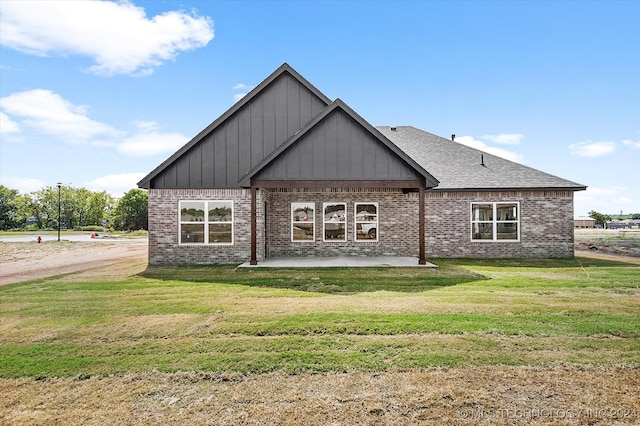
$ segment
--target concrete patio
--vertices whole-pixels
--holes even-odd
[[[247,262],[238,266],[242,268],[318,268],[345,267],[397,267],[436,268],[437,265],[427,262],[426,265],[418,265],[418,257],[398,257],[392,256],[388,257],[382,256],[370,257],[342,256],[340,257],[284,257],[270,258],[259,261],[257,265],[251,265]]]

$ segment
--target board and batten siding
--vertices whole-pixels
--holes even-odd
[[[264,169],[254,177],[264,180],[378,180],[382,179],[397,180],[411,180],[417,177],[415,170],[341,109],[335,109],[294,144],[277,157]]]
[[[199,142],[153,179],[152,187],[159,189],[192,188],[238,188],[239,179],[259,163],[276,148],[299,130],[326,107],[326,103],[288,73],[283,73],[259,94],[230,117],[214,129]]]

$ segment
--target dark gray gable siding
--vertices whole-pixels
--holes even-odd
[[[326,107],[327,102],[311,90],[298,76],[287,71],[280,74],[249,101],[201,138],[191,147],[168,164],[147,182],[150,187],[164,189],[187,188],[238,188],[238,180]]]
[[[306,132],[303,136],[274,159],[253,177],[257,179],[268,180],[411,180],[420,177],[416,170],[394,153],[368,130],[355,120],[341,108],[336,108]]]

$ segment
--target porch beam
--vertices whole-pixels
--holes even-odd
[[[272,180],[254,179],[252,182],[252,188],[256,187],[265,188],[424,188],[424,182],[422,179],[404,180]]]
[[[257,265],[257,188],[254,184],[251,187],[251,254],[250,265]]]
[[[422,185],[419,189],[419,265],[426,265],[425,250],[425,191]]]

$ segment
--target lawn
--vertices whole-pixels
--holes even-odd
[[[640,260],[605,260],[585,257],[559,260],[435,260],[439,268],[305,269],[240,269],[230,266],[139,267],[136,274],[114,274],[110,280],[96,280],[83,273],[0,287],[0,389],[20,384],[37,388],[40,382],[76,384],[78,380],[104,385],[117,378],[127,381],[142,377],[155,377],[161,382],[177,377],[175,386],[228,377],[241,383],[267,377],[270,387],[281,380],[338,377],[393,377],[424,374],[437,375],[448,368],[452,378],[465,372],[483,371],[484,378],[509,372],[524,381],[525,371],[540,377],[566,372],[567,378],[600,376],[609,378],[604,386],[636,386],[640,378]],[[634,409],[626,392],[604,408]]]

